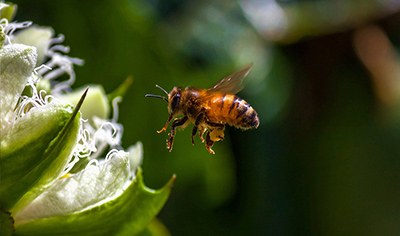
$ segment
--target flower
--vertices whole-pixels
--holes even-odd
[[[174,177],[161,189],[156,191],[149,189],[143,184],[140,168],[143,151],[140,141],[126,150],[121,147],[122,125],[117,122],[118,112],[117,103],[121,100],[121,96],[113,96],[112,101],[108,99],[103,88],[97,84],[73,91],[71,86],[75,80],[74,65],[84,65],[82,60],[64,55],[69,52],[69,48],[62,45],[64,36],[54,37],[54,30],[49,27],[32,26],[32,22],[9,22],[15,11],[15,6],[0,3],[1,16],[7,16],[0,20],[0,84],[0,183],[0,235],[6,235],[79,234],[83,235],[112,234],[136,234],[144,230],[159,211],[168,198]],[[58,81],[59,76],[67,74],[68,80]],[[112,118],[108,118],[112,109]]]

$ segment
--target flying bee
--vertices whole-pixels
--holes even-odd
[[[165,100],[168,104],[169,117],[161,130],[157,131],[159,133],[166,131],[172,119],[173,119],[167,141],[167,150],[172,151],[175,134],[178,127],[183,128],[187,127],[190,123],[194,124],[191,137],[193,145],[194,143],[194,136],[198,133],[201,140],[210,154],[216,154],[212,149],[214,143],[224,139],[224,133],[225,125],[229,125],[244,130],[255,128],[259,127],[259,119],[257,113],[247,102],[235,95],[243,88],[242,84],[243,80],[253,66],[249,65],[230,75],[225,77],[214,86],[208,89],[200,89],[189,87],[183,89],[179,87],[174,87],[169,93],[157,84],[156,87],[163,91],[167,97],[153,94],[146,94],[145,97],[151,97]]]

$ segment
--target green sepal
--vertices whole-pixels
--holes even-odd
[[[95,116],[99,118],[106,119],[109,117],[110,110],[110,106],[104,89],[101,85],[97,85],[93,84],[83,88],[79,88],[68,94],[59,95],[58,98],[64,101],[68,101],[69,103],[74,104],[79,100],[82,93],[87,87],[91,87],[86,97],[85,102],[80,110],[84,119],[89,119],[89,120]]]
[[[151,190],[144,185],[141,171],[139,170],[136,177],[122,194],[115,198],[102,204],[83,211],[68,215],[61,215],[33,220],[22,224],[16,225],[15,235],[109,235],[136,235],[143,231],[160,210],[165,203],[170,193],[173,184],[175,180],[174,175],[164,187],[159,190]]]
[[[12,21],[16,13],[17,7],[17,5],[9,2],[5,3],[0,2],[0,4],[4,4],[0,9],[0,18],[4,18],[8,20],[9,22]]]
[[[118,86],[118,88],[114,90],[114,91],[107,95],[108,101],[112,102],[116,97],[124,97],[124,96],[131,85],[133,81],[133,79],[130,75],[122,84]]]
[[[38,82],[36,83],[35,88],[36,86],[36,91],[44,91],[45,94],[51,94],[51,85],[49,80],[43,79],[40,75],[36,74],[32,74],[31,76],[34,77],[32,76],[36,77]],[[25,87],[21,95],[22,96],[32,97],[33,93],[32,87],[30,86],[25,86]]]
[[[1,159],[0,171],[1,175],[0,196],[0,207],[15,212],[22,208],[42,192],[54,180],[59,177],[69,160],[73,149],[77,141],[80,125],[80,114],[78,110],[83,101],[84,95],[74,111],[71,106],[51,103],[43,107],[35,108],[30,111],[23,117],[18,120],[9,135],[4,138],[1,142],[0,150],[1,154],[0,161]]]
[[[0,31],[0,48],[2,48],[5,42],[6,37],[5,33],[1,30]]]
[[[150,224],[137,236],[170,236],[171,234],[164,224],[159,220],[156,218],[150,222]],[[121,235],[130,235],[128,230],[128,232],[125,232],[125,234],[118,234]]]
[[[86,168],[87,164],[90,162],[90,158],[88,157],[84,158],[79,158],[79,161],[75,163],[71,170],[70,169],[69,173],[74,174],[75,174],[81,171]]]
[[[11,236],[14,230],[13,223],[14,225],[14,222],[10,212],[6,212],[2,210],[0,210],[0,235],[5,236]]]

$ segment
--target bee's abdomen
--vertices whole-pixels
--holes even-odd
[[[237,128],[245,129],[256,128],[259,126],[259,119],[256,111],[244,100],[235,95],[225,94],[220,96],[216,96],[211,99],[210,104],[211,111],[209,113],[209,119],[215,122],[221,122],[226,123]]]

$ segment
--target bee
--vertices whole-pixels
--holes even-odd
[[[164,126],[157,133],[165,132],[173,119],[167,141],[167,148],[171,153],[173,146],[174,139],[176,132],[176,128],[185,128],[190,124],[194,124],[192,131],[191,140],[194,146],[194,136],[198,133],[201,140],[210,154],[215,154],[212,148],[215,142],[223,140],[224,136],[225,124],[239,129],[246,130],[259,127],[259,119],[256,111],[244,100],[235,95],[243,88],[242,84],[243,80],[251,70],[252,65],[248,65],[242,69],[225,77],[212,87],[207,89],[200,89],[191,87],[187,87],[183,89],[179,87],[174,87],[169,93],[159,85],[155,86],[165,93],[167,97],[153,94],[146,94],[145,97],[150,97],[162,99],[168,103],[168,108],[169,116]]]

